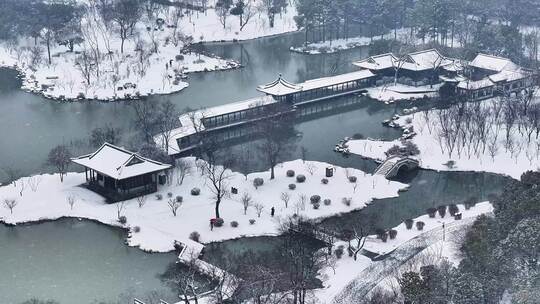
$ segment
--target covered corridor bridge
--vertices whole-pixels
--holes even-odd
[[[258,86],[257,90],[267,95],[271,96],[276,100],[289,102],[295,104],[299,104],[318,101],[359,92],[372,84],[375,79],[375,74],[368,70],[361,70],[354,72],[327,77],[309,80],[302,83],[297,84],[286,81],[281,75],[273,82],[263,85]]]

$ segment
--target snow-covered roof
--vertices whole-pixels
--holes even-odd
[[[439,67],[443,67],[452,64],[454,61],[443,56],[435,49],[429,49],[427,50],[411,53],[406,56],[406,62],[402,65],[402,69],[410,70],[415,71],[423,71],[433,69]]]
[[[300,84],[302,91],[306,91],[314,89],[319,88],[345,83],[352,81],[361,80],[376,76],[371,71],[367,70],[361,70],[353,72],[334,76],[315,79],[309,80],[305,82]]]
[[[375,56],[371,56],[365,59],[359,61],[353,62],[353,65],[357,66],[364,69],[375,70],[381,70],[394,67],[394,63],[398,60],[392,53],[388,53]]]
[[[257,90],[273,96],[281,96],[299,92],[312,90],[314,89],[321,88],[353,81],[369,78],[375,76],[370,70],[361,70],[359,71],[332,76],[309,80],[298,84],[292,84],[282,79],[281,76],[275,81],[270,84],[259,86]]]
[[[490,80],[497,83],[506,81],[511,82],[509,81],[514,81],[526,78],[528,76],[527,73],[521,70],[517,70],[513,71],[504,70],[496,74],[488,76]]]
[[[514,63],[510,60],[506,58],[489,55],[480,53],[475,58],[470,64],[470,66],[487,70],[498,72],[505,70],[510,71],[514,71],[519,69],[519,66]]]
[[[444,82],[457,83],[468,80],[464,77],[459,75],[453,77],[449,77],[442,75],[440,75],[439,78],[441,80]]]
[[[442,70],[443,69],[450,72],[459,72],[464,70],[464,64],[459,60],[451,60],[453,61],[449,64],[442,66]]]
[[[462,81],[458,83],[457,87],[461,89],[468,90],[476,90],[495,86],[495,83],[493,82],[488,78],[485,78],[478,81]]]
[[[161,171],[171,168],[171,166],[142,157],[134,153],[108,143],[105,143],[94,153],[72,159],[73,162],[101,173],[115,179],[120,180],[149,173]]]
[[[248,109],[253,107],[266,105],[278,102],[271,96],[260,96],[258,97],[252,98],[238,102],[230,103],[214,107],[209,108],[202,110],[204,113],[204,117],[207,118],[240,111]]]
[[[303,89],[297,85],[287,81],[283,79],[280,74],[279,77],[274,81],[265,85],[261,85],[257,87],[257,90],[264,93],[275,96],[282,96],[301,91]]]
[[[174,154],[180,151],[177,140],[182,138],[206,130],[202,119],[240,111],[259,106],[266,105],[279,102],[271,96],[261,96],[238,102],[226,104],[214,107],[197,110],[189,113],[183,114],[179,117],[181,127],[172,130],[169,142],[169,154]],[[159,145],[164,146],[161,136],[157,135],[154,141]]]

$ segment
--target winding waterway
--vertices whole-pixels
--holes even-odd
[[[63,304],[76,302],[84,304],[97,300],[116,301],[123,294],[145,294],[158,289],[166,299],[172,294],[157,278],[174,259],[174,254],[148,254],[123,244],[124,232],[87,221],[63,220],[55,222],[15,227],[0,226],[0,303],[17,304],[31,297],[56,300]],[[132,112],[124,103],[100,103],[94,102],[61,104],[19,90],[14,71],[2,70],[0,76],[0,168],[8,166],[19,169],[23,175],[46,171],[43,164],[49,150],[55,145],[85,138],[93,128],[107,124],[124,129],[126,138],[131,131]],[[236,43],[206,45],[207,50],[223,57],[241,61],[245,67],[238,70],[190,75],[189,87],[178,94],[148,98],[148,102],[169,99],[181,108],[189,107],[194,108],[217,105],[256,96],[255,86],[274,80],[280,72],[289,81],[300,81],[354,70],[351,61],[367,56],[368,48],[358,49],[339,54],[307,56],[289,52],[288,47],[302,42],[302,33]],[[461,201],[471,196],[486,198],[488,194],[500,191],[507,178],[498,175],[478,173],[440,173],[422,170],[406,179],[412,188],[397,198],[381,200],[361,211],[329,219],[322,223],[331,227],[342,225],[360,225],[371,229],[393,227],[404,219],[422,214],[427,207]],[[298,144],[308,148],[308,158],[370,171],[376,166],[373,162],[354,156],[347,158],[333,152],[332,148],[339,139],[357,133],[376,138],[393,139],[400,135],[398,131],[382,127],[380,122],[396,112],[396,106],[389,106],[364,98],[358,105],[343,112],[337,112],[300,122],[296,126],[299,136]],[[234,253],[251,248],[259,248],[268,243],[264,238],[215,243],[207,250],[207,259],[212,260],[224,250]],[[265,169],[261,164],[252,166],[251,170]],[[292,153],[288,159],[299,158],[298,154]]]

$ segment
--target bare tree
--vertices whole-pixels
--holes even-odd
[[[228,182],[232,177],[232,172],[229,168],[233,165],[234,161],[233,159],[228,157],[224,158],[220,165],[216,165],[208,161],[201,163],[202,167],[202,171],[208,182],[207,186],[214,195],[215,200],[215,212],[216,218],[220,218],[220,204],[223,198],[227,193]]]
[[[31,176],[27,179],[27,183],[32,191],[35,192],[36,192],[40,183],[41,183],[42,177],[41,175],[37,175],[35,176]]]
[[[91,83],[91,78],[93,74],[95,69],[95,65],[93,63],[92,57],[90,53],[85,50],[84,49],[76,59],[75,62],[76,69],[77,68],[85,80],[86,85],[89,86]]]
[[[178,186],[182,185],[184,180],[186,176],[191,174],[192,166],[191,162],[190,162],[185,159],[179,159],[175,161],[177,162],[176,163],[175,167],[178,172],[177,177],[177,186]]]
[[[181,205],[181,202],[177,200],[174,198],[170,198],[167,203],[174,217],[175,216],[176,218],[177,214],[177,211]]]
[[[172,11],[170,14],[170,25],[172,28],[172,33],[171,35],[172,41],[175,47],[177,47],[179,43],[179,37],[178,32],[181,21],[183,16],[183,12],[182,8],[178,7],[171,7]]]
[[[143,195],[136,197],[138,204],[139,208],[141,208],[145,205],[147,200],[147,196]]]
[[[301,158],[304,163],[305,163],[306,159],[307,161],[308,150],[305,146],[301,146],[300,148]]]
[[[314,173],[317,169],[317,168],[314,163],[308,162],[310,163],[307,163],[305,167],[306,167],[306,171],[309,171],[307,172],[311,174],[309,175],[313,175]]]
[[[224,30],[225,28],[226,30],[226,24],[229,14],[230,16],[230,11],[232,2],[226,1],[221,1],[216,4],[216,13],[219,19],[219,21],[222,25]]]
[[[286,208],[288,208],[288,204],[290,200],[290,198],[291,198],[289,193],[287,192],[282,192],[280,196],[280,198],[284,203]]]
[[[165,282],[169,286],[179,294],[180,300],[184,303],[188,304],[192,303],[197,304],[201,295],[202,290],[206,290],[211,287],[212,280],[200,280],[200,275],[199,271],[198,258],[195,253],[188,252],[189,256],[183,263],[172,263],[168,266],[166,272],[160,275],[161,280]]]
[[[51,150],[48,155],[47,162],[49,165],[53,166],[59,171],[60,177],[61,182],[63,182],[63,178],[69,165],[71,161],[71,154],[67,146],[63,145],[58,145]]]
[[[19,193],[22,198],[23,194],[23,193],[26,187],[26,184],[22,178],[19,183]]]
[[[68,205],[69,205],[71,210],[73,210],[73,206],[75,205],[76,201],[76,197],[72,195],[70,195],[66,198]]]
[[[4,167],[1,169],[7,177],[8,180],[15,188],[17,184],[17,178],[18,180],[21,176],[21,171],[12,167],[8,166],[6,167]]]
[[[264,205],[260,203],[257,203],[253,204],[253,205],[256,211],[258,217],[260,218],[261,215],[264,208]]]
[[[304,211],[306,206],[307,199],[307,195],[303,194],[300,194],[298,197],[296,206],[297,208],[297,213],[299,213],[299,211]]]
[[[248,208],[252,205],[253,201],[251,195],[250,197],[249,193],[245,192],[242,197],[241,199],[243,204],[244,214],[245,216],[247,213]]]
[[[362,228],[356,229],[356,228],[352,230],[352,239],[356,240],[356,245],[351,245],[350,241],[349,244],[349,249],[353,255],[354,261],[355,259],[356,262],[358,253],[362,250],[365,244],[367,237],[364,233]]]
[[[116,203],[117,217],[117,219],[120,219],[125,208],[125,202],[123,201],[121,202]]]
[[[289,106],[280,103],[273,108],[261,108],[264,118],[257,123],[256,128],[257,133],[261,135],[262,138],[257,147],[263,155],[270,169],[271,176],[270,179],[275,179],[275,174],[274,170],[280,159],[289,153],[292,149],[290,138],[294,138],[295,133],[294,128],[289,111]],[[259,104],[255,104],[254,107],[262,107],[265,105]]]
[[[18,203],[16,199],[4,199],[3,204],[4,202],[4,207],[10,210],[10,213],[13,214],[13,210],[17,205]]]
[[[136,100],[130,101],[129,105],[131,106],[135,113],[135,123],[140,131],[142,132],[147,143],[153,143],[153,136],[154,132],[157,113],[155,105],[147,100],[138,99]]]
[[[165,151],[169,151],[169,142],[171,139],[173,130],[179,125],[179,114],[177,110],[175,105],[171,102],[167,100],[159,105],[157,113],[156,121],[156,125],[160,135],[162,142],[162,147],[164,147]]]
[[[125,40],[129,38],[133,33],[134,28],[137,22],[140,18],[142,12],[140,2],[139,0],[115,0],[111,8],[110,15],[111,19],[118,25],[121,42],[121,53],[123,53]]]

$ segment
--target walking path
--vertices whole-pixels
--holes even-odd
[[[394,274],[397,269],[432,245],[443,240],[443,235],[451,235],[456,232],[464,229],[475,221],[477,217],[472,217],[446,225],[444,233],[442,227],[437,228],[416,237],[408,241],[399,247],[387,258],[378,262],[373,263],[365,269],[353,280],[343,287],[342,291],[332,299],[331,303],[336,304],[344,304],[357,302],[358,299],[363,299],[378,285],[385,279]]]

